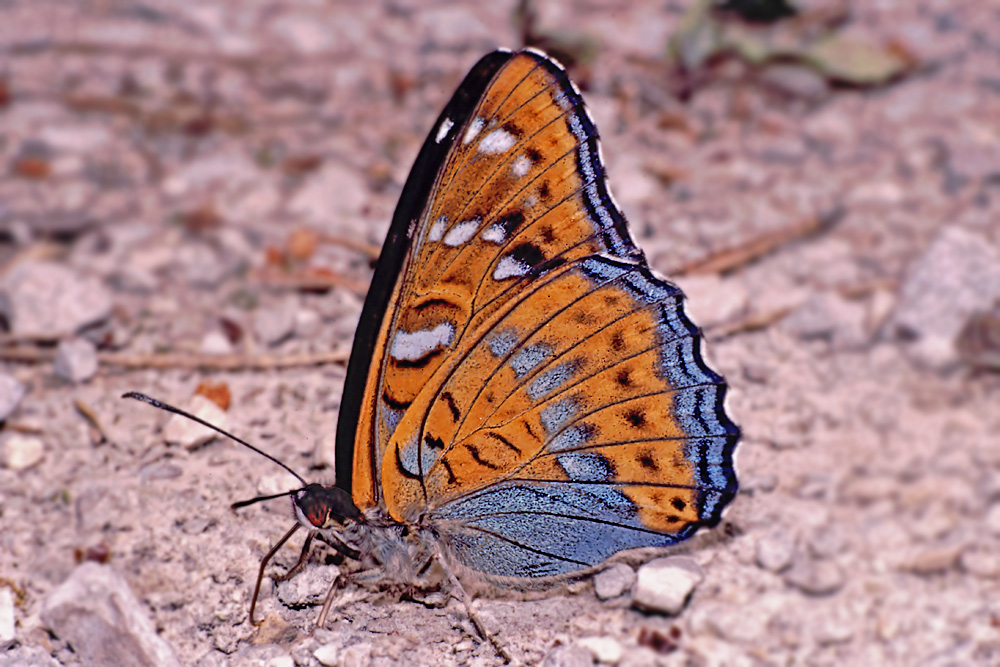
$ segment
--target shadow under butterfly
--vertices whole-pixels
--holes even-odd
[[[560,65],[535,50],[490,52],[473,67],[439,117],[418,156],[403,189],[360,318],[349,363],[337,429],[335,485],[310,484],[280,461],[247,444],[293,474],[304,485],[290,494],[297,523],[263,558],[251,606],[251,621],[266,563],[300,526],[311,532],[292,574],[302,566],[313,537],[380,572],[385,581],[412,583],[433,561],[440,564],[480,633],[508,658],[475,618],[459,579],[470,574],[500,587],[527,588],[590,574],[620,551],[670,546],[717,522],[738,488],[732,458],[740,431],[724,412],[725,381],[702,360],[699,330],[683,313],[681,290],[650,270],[608,190],[595,127],[579,93]],[[324,603],[317,625],[325,623],[336,585]],[[174,412],[181,411],[139,394],[126,394]]]

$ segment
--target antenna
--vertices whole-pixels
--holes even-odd
[[[310,485],[306,480],[287,465],[273,456],[255,446],[216,426],[188,412],[138,392],[127,392],[121,397],[139,400],[159,409],[182,416],[219,433],[263,456],[283,468],[301,482],[304,487]],[[275,498],[292,493],[290,492],[253,500],[253,502],[261,500]]]

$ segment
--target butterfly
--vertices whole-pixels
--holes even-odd
[[[670,546],[717,522],[738,488],[732,458],[740,432],[723,410],[727,384],[702,360],[700,330],[684,315],[681,290],[650,270],[608,188],[596,130],[578,91],[559,64],[536,50],[488,53],[471,69],[443,111],[421,149],[403,189],[360,318],[347,371],[336,436],[336,485],[305,484],[291,493],[297,523],[262,561],[257,587],[270,557],[301,525],[310,531],[298,568],[314,536],[392,581],[413,581],[435,560],[458,587],[460,575],[472,575],[501,586],[520,587],[588,574],[625,549]],[[322,626],[331,602],[332,590],[319,617]]]

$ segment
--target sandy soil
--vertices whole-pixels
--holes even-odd
[[[292,522],[286,500],[231,512],[230,502],[287,488],[291,480],[271,463],[229,442],[168,444],[164,415],[118,396],[133,388],[187,407],[199,383],[225,384],[233,398],[223,424],[319,481],[331,481],[332,446],[344,370],[329,354],[348,350],[371,266],[364,252],[299,234],[300,257],[288,259],[289,234],[304,229],[379,245],[416,150],[455,85],[478,57],[496,46],[521,46],[510,3],[304,2],[33,2],[0,2],[0,250],[6,291],[17,267],[57,264],[71,272],[64,288],[36,284],[43,334],[11,321],[0,368],[26,390],[0,432],[0,584],[16,622],[13,638],[0,639],[0,664],[76,664],[87,659],[48,630],[42,611],[47,597],[85,560],[104,560],[121,575],[181,665],[496,664],[456,601],[442,607],[351,590],[325,629],[305,638],[318,608],[283,605],[267,580],[258,610],[269,619],[260,631],[246,621],[258,560]],[[992,2],[853,2],[842,32],[906,55],[913,69],[894,83],[865,89],[829,85],[806,69],[773,80],[730,60],[693,82],[684,102],[664,55],[686,2],[539,2],[539,29],[592,41],[597,57],[575,70],[600,129],[613,188],[653,266],[669,276],[704,258],[831,217],[835,224],[726,271],[679,275],[695,319],[706,327],[710,356],[732,385],[730,407],[745,433],[738,455],[741,490],[723,526],[687,545],[706,575],[678,616],[637,612],[627,596],[602,603],[588,586],[536,600],[482,600],[477,605],[487,626],[523,663],[652,665],[853,664],[1000,664],[1000,376],[957,355],[951,342],[972,311],[1000,295],[992,276],[1000,240],[1000,14]],[[79,358],[59,372],[51,339],[72,340],[75,332],[98,346],[99,369],[92,378]],[[322,593],[333,571],[318,552],[289,600],[311,586]],[[276,558],[276,568],[293,564],[297,550],[290,546]],[[252,359],[275,361],[276,369],[249,368]],[[75,285],[87,285],[83,296],[60,300]]]

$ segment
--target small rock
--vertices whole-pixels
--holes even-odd
[[[16,638],[15,611],[13,594],[10,588],[5,586],[0,589],[0,651],[6,651]]]
[[[594,663],[594,659],[590,650],[582,646],[576,645],[562,645],[554,648],[546,655],[542,665],[545,667],[591,667]]]
[[[226,335],[220,331],[214,330],[206,333],[202,339],[200,349],[202,354],[219,356],[228,355],[233,353],[233,347]]]
[[[963,570],[976,577],[984,579],[1000,578],[1000,547],[995,547],[992,549],[966,549],[962,554],[960,558],[960,564]]]
[[[618,563],[602,571],[593,577],[593,583],[596,596],[602,601],[621,596],[631,588],[636,579],[635,571],[629,566],[622,563]]]
[[[313,655],[319,663],[325,667],[337,667],[340,653],[339,646],[331,643],[321,646],[314,651]]]
[[[917,262],[901,290],[899,304],[890,322],[893,332],[903,340],[912,341],[906,348],[917,361],[935,368],[945,368],[958,360],[954,342],[972,312],[987,310],[1000,295],[1000,253],[987,238],[953,225],[947,225],[941,232],[922,258]]]
[[[617,664],[622,658],[624,650],[620,642],[613,638],[609,637],[587,637],[577,640],[576,645],[587,649],[597,662],[605,664]]]
[[[842,571],[834,562],[826,560],[819,561],[805,558],[801,558],[784,574],[785,582],[809,595],[829,595],[835,593],[843,586],[844,580]]]
[[[112,567],[92,562],[86,562],[76,568],[67,580],[50,592],[43,602],[40,617],[43,624],[55,635],[69,644],[77,658],[84,664],[109,665],[154,665],[171,666],[180,664],[170,646],[157,633],[147,614],[147,610],[136,598],[125,581]]]
[[[110,294],[100,281],[80,275],[61,263],[26,261],[17,265],[0,283],[0,312],[9,324],[11,333],[21,337],[32,337],[44,340],[54,340],[68,336],[87,326],[103,321],[111,315],[113,302]]]
[[[13,432],[5,439],[3,445],[3,462],[6,467],[14,471],[22,471],[37,465],[44,457],[45,449],[43,441],[39,437]]]
[[[336,580],[340,575],[339,569],[333,565],[308,567],[290,579],[277,584],[277,597],[285,606],[297,607],[322,604]]]
[[[314,450],[314,458],[316,463],[323,465],[332,470],[336,468],[336,422],[333,422],[330,426],[322,431],[316,442]]]
[[[15,410],[23,398],[26,391],[24,385],[11,375],[4,373],[0,373],[0,421],[6,420]]]
[[[73,383],[82,383],[92,378],[97,373],[98,367],[97,349],[90,341],[81,338],[63,339],[57,347],[54,365],[54,371],[56,375]]]
[[[633,604],[640,608],[675,615],[681,611],[694,588],[704,579],[703,569],[692,558],[681,556],[674,556],[654,560],[642,566],[638,571],[633,594]]]
[[[295,328],[296,310],[291,302],[285,302],[278,307],[271,309],[258,309],[254,315],[253,324],[254,331],[258,340],[269,346],[274,346],[291,336]]]
[[[295,312],[294,319],[294,332],[297,337],[304,339],[308,339],[315,335],[319,330],[321,322],[319,314],[312,310],[306,309],[300,309]]]
[[[782,530],[777,530],[758,539],[756,544],[755,555],[756,562],[761,568],[776,573],[786,569],[791,564],[795,551],[795,540],[786,532]]]
[[[963,552],[963,545],[945,545],[936,547],[925,548],[914,555],[902,564],[902,569],[920,575],[931,575],[943,573],[954,568]]]
[[[177,414],[171,416],[164,426],[163,431],[163,438],[165,442],[178,444],[186,448],[191,449],[201,446],[218,436],[218,433],[202,425]],[[221,429],[227,429],[227,416],[220,406],[203,395],[197,394],[191,398],[187,407],[187,411],[207,422],[213,424]]]

